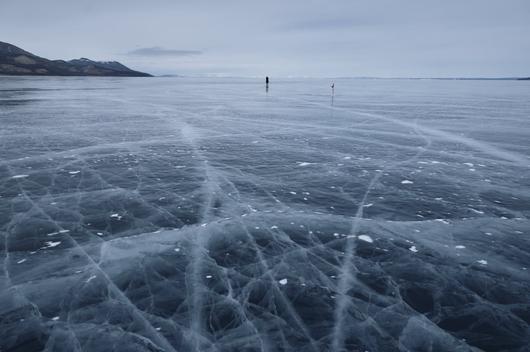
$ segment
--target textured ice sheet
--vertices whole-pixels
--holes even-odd
[[[0,78],[0,246],[2,258],[0,276],[0,351],[527,351],[530,338],[530,169],[530,88],[525,82],[338,80],[332,106],[326,80],[274,81],[268,93],[253,80]]]

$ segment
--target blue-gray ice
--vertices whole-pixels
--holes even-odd
[[[530,329],[530,84],[516,81],[337,80],[333,100],[328,80],[272,80],[268,93],[261,79],[222,79],[16,78],[0,77],[0,351],[307,351],[528,351]]]

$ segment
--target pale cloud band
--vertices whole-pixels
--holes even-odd
[[[200,55],[204,52],[196,50],[187,50],[167,49],[160,47],[147,47],[145,48],[141,48],[133,50],[128,52],[127,55],[137,56],[152,57],[170,57],[191,56]]]

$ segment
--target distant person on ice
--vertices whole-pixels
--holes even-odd
[[[265,80],[266,82],[267,87],[269,84],[269,78],[267,75]]]

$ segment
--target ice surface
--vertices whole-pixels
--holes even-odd
[[[0,333],[0,351],[526,351],[530,340],[530,169],[530,87],[526,82],[473,81],[337,80],[333,106],[327,80],[275,80],[268,91],[254,80],[230,79],[0,78]]]

